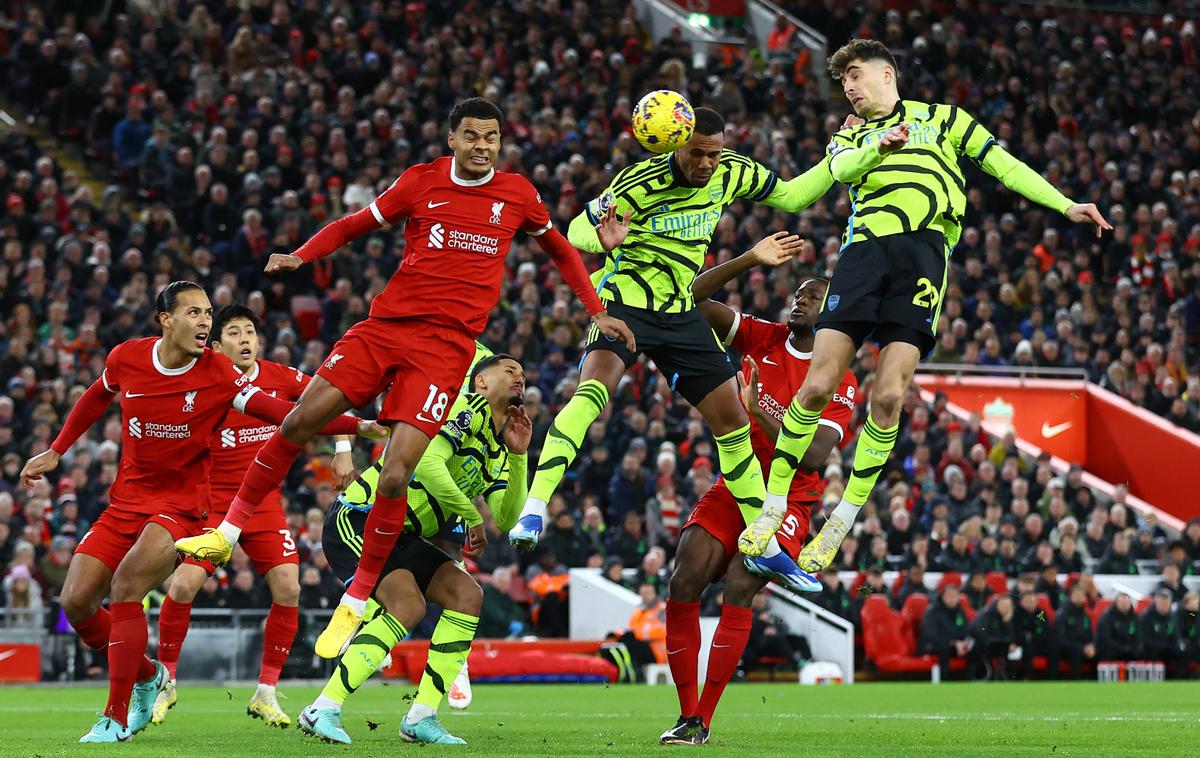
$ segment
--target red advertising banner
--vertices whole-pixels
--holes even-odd
[[[41,667],[40,645],[32,644],[20,644],[0,643],[0,682],[40,682]]]
[[[711,15],[741,17],[745,15],[746,11],[745,0],[674,0],[675,4],[679,6],[689,13],[701,13]]]
[[[921,375],[916,376],[915,383],[923,389],[945,393],[949,401],[972,413],[977,413],[1000,434],[1013,430],[1017,436],[1066,461],[1089,467],[1087,394],[1085,381],[1079,380],[1028,379],[997,377]]]
[[[1025,450],[1048,452],[1063,464],[1080,463],[1088,474],[1106,486],[1124,483],[1133,497],[1160,513],[1160,520],[1178,527],[1189,518],[1200,517],[1200,472],[1200,436],[1186,431],[1112,393],[1081,380],[918,374],[913,381],[923,391],[944,393],[951,404],[965,414],[979,414],[989,433],[1000,435],[1013,430]]]
[[[1088,435],[1089,469],[1109,481],[1126,483],[1131,493],[1184,520],[1200,516],[1200,436],[1183,429],[1102,388],[1089,385],[1087,393],[1087,413],[1090,420]]]

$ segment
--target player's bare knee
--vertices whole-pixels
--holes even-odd
[[[724,598],[724,603],[738,607],[750,607],[755,596],[766,584],[765,580],[754,576],[739,567],[733,567],[727,577]]]
[[[280,574],[273,575],[269,572],[267,578],[267,582],[272,601],[275,605],[290,606],[299,606],[300,590],[298,578],[294,571],[292,575]]]
[[[207,573],[201,572],[177,572],[171,579],[168,595],[172,600],[178,603],[191,603],[199,592],[208,577]]]
[[[72,625],[84,622],[93,616],[100,606],[101,599],[93,594],[82,590],[68,583],[63,589],[60,595],[60,604]]]
[[[890,426],[899,416],[904,396],[903,387],[898,386],[877,386],[871,396],[872,415],[878,424],[882,419],[884,426]]]
[[[677,602],[698,602],[704,588],[707,584],[707,580],[694,567],[679,565],[678,562],[675,569],[671,574],[668,585],[670,599]]]
[[[806,381],[798,392],[797,397],[802,407],[812,411],[822,410],[832,398],[835,387],[830,383],[821,378],[814,378],[812,382]]]
[[[378,492],[385,497],[394,498],[402,496],[406,491],[415,469],[415,465],[402,460],[387,458],[381,471],[378,482]]]
[[[473,616],[478,616],[481,610],[483,602],[483,591],[473,579],[455,583],[453,594],[453,610]]]

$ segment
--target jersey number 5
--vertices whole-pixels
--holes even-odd
[[[797,531],[799,527],[799,522],[795,514],[788,514],[781,524],[781,528],[788,537],[795,537]]]
[[[918,291],[912,301],[914,305],[923,308],[934,308],[937,304],[940,298],[940,294],[928,278],[922,277],[917,282]]]

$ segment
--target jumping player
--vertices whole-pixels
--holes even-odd
[[[524,389],[524,373],[518,361],[500,353],[480,360],[469,379],[475,392],[460,395],[447,421],[419,463],[411,486],[408,522],[373,593],[384,609],[356,634],[321,696],[299,715],[300,729],[330,742],[351,743],[341,721],[342,708],[348,696],[369,678],[387,654],[425,614],[425,598],[444,608],[432,637],[428,661],[412,706],[400,727],[401,736],[410,741],[437,744],[466,744],[446,731],[437,718],[437,710],[451,683],[465,666],[484,597],[478,585],[455,561],[462,546],[460,525],[465,524],[470,540],[463,554],[476,558],[486,546],[486,531],[473,499],[484,496],[499,528],[511,527],[527,494],[527,451],[533,427],[520,402]],[[355,574],[367,512],[371,509],[379,469],[377,463],[343,494],[328,515],[323,545],[335,574],[347,581]]]
[[[155,300],[163,337],[136,339],[118,345],[108,354],[103,372],[72,409],[51,448],[28,460],[20,475],[25,488],[55,468],[71,445],[102,417],[113,400],[120,397],[124,428],[118,475],[110,490],[110,503],[76,547],[61,594],[62,609],[85,644],[98,650],[107,648],[109,660],[109,699],[103,715],[80,742],[125,742],[149,723],[154,702],[169,677],[165,667],[145,656],[148,634],[142,601],[147,592],[162,583],[176,567],[175,540],[199,532],[208,504],[209,439],[232,409],[278,425],[292,406],[259,390],[223,354],[207,348],[213,310],[203,289],[193,282],[178,281],[165,286]],[[384,431],[373,423],[337,416],[321,433],[384,436]],[[100,606],[106,595],[111,600],[108,611]]]
[[[748,415],[739,400],[736,373],[718,337],[697,309],[691,287],[704,262],[715,229],[725,207],[742,198],[789,211],[800,211],[825,194],[833,183],[825,161],[791,181],[780,181],[773,171],[725,147],[724,119],[714,110],[697,107],[694,136],[683,148],[630,165],[570,224],[570,239],[579,249],[606,254],[605,267],[597,275],[597,286],[611,313],[630,323],[641,349],[654,361],[675,391],[700,412],[714,433],[721,470],[747,524],[761,522],[755,531],[748,529],[741,550],[777,567],[777,578],[795,590],[819,591],[820,583],[800,572],[772,538],[785,513],[785,505],[768,512],[762,508],[766,488],[760,468],[749,464],[754,459]],[[576,457],[586,431],[603,410],[623,373],[638,358],[638,351],[592,332],[582,366],[579,387],[551,425],[521,519],[510,535],[513,546],[528,550],[536,545],[546,521],[546,504]],[[800,244],[798,237],[780,237],[768,243],[796,251]]]
[[[370,317],[352,327],[337,343],[280,429],[261,449],[225,519],[216,530],[176,543],[180,552],[220,564],[229,559],[232,546],[266,494],[276,488],[303,446],[330,418],[371,401],[387,389],[379,419],[392,427],[375,502],[364,531],[362,555],[355,577],[314,647],[318,655],[334,659],[361,623],[366,602],[405,523],[407,487],[415,467],[452,407],[475,351],[475,343],[499,297],[507,251],[518,230],[533,235],[589,311],[598,333],[634,344],[627,326],[607,313],[592,287],[577,251],[554,228],[539,194],[524,176],[495,171],[503,113],[484,98],[470,98],[457,104],[450,113],[448,144],[454,155],[411,167],[366,208],[327,225],[291,255],[271,255],[266,273],[289,272],[330,253],[364,234],[405,220],[405,259],[383,292],[372,301]]]
[[[980,123],[956,106],[899,99],[897,63],[883,42],[854,38],[830,57],[828,67],[864,123],[836,133],[826,149],[833,176],[848,186],[853,203],[840,254],[817,324],[813,366],[784,417],[769,476],[767,503],[779,508],[787,500],[793,475],[813,441],[822,414],[861,344],[870,336],[881,345],[868,418],[856,446],[853,466],[844,496],[816,538],[802,551],[798,564],[809,573],[829,567],[889,457],[898,436],[901,405],[918,362],[935,344],[946,286],[949,257],[960,237],[966,202],[960,159],[964,156],[1022,196],[1064,215],[1070,222],[1095,224],[1097,236],[1111,227],[1093,204],[1074,203],[1038,174],[1007,151]]]
[[[683,530],[669,586],[666,621],[668,660],[678,693],[681,714],[675,726],[660,737],[663,744],[701,744],[707,741],[715,709],[742,656],[751,629],[751,601],[767,582],[750,559],[738,555],[737,541],[744,524],[736,502],[723,480],[719,480],[697,504]],[[746,368],[742,393],[751,417],[751,436],[757,461],[764,472],[768,469],[787,398],[792,397],[810,368],[815,322],[827,287],[825,280],[813,278],[803,281],[795,292],[793,309],[786,324],[765,322],[742,314],[708,298],[729,281],[759,264],[778,265],[789,258],[760,243],[751,251],[699,275],[692,289],[706,320],[728,345],[742,354]],[[787,511],[776,537],[783,552],[795,559],[809,531],[812,508],[819,502],[825,486],[818,473],[834,448],[846,437],[853,413],[858,380],[846,370],[831,403],[820,418],[815,438],[801,464],[802,475],[794,479],[787,501]],[[726,580],[721,618],[712,642],[703,693],[698,697],[697,665],[700,642],[699,609],[702,590],[724,573]]]
[[[298,550],[284,517],[279,491],[275,489],[247,527],[240,542],[255,569],[263,576],[273,599],[265,625],[259,685],[247,707],[247,713],[270,726],[288,727],[292,721],[279,706],[275,689],[298,628],[299,580]],[[255,313],[243,305],[229,305],[217,312],[209,338],[212,348],[224,354],[255,386],[275,397],[295,402],[309,382],[309,377],[296,369],[259,358],[261,329]],[[204,525],[211,528],[221,521],[258,449],[277,427],[233,410],[211,438],[210,503]],[[216,566],[187,556],[172,576],[168,594],[160,609],[159,622],[158,660],[166,667],[170,678],[154,704],[152,723],[161,723],[177,701],[176,670],[183,643],[188,631],[193,600]]]

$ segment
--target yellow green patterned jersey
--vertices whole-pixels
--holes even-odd
[[[609,208],[615,206],[619,217],[632,210],[629,233],[621,245],[606,253],[605,265],[592,278],[602,301],[662,312],[683,312],[696,307],[691,292],[692,283],[703,265],[714,231],[726,207],[741,197],[791,211],[799,211],[829,190],[834,180],[824,160],[801,176],[787,182],[781,181],[773,171],[731,150],[723,151],[716,171],[703,187],[692,187],[685,182],[671,154],[658,156],[630,165],[618,173],[606,190],[586,205],[584,211],[571,224],[568,237],[581,250],[604,253],[594,229]]]
[[[479,362],[488,357],[492,356],[494,352],[484,344],[476,340],[476,350],[469,369],[466,376],[462,390],[463,394],[475,391],[471,384],[471,377],[475,367]]]
[[[1053,210],[1064,212],[1072,202],[1029,167],[1009,154],[986,128],[958,106],[900,100],[889,115],[835,133],[826,150],[834,178],[848,185],[852,204],[852,214],[843,237],[843,248],[857,241],[930,228],[942,232],[950,249],[958,243],[966,202],[964,180],[958,159],[967,157],[1011,189]],[[901,123],[909,124],[908,144],[886,155],[880,155],[876,146],[888,130]]]
[[[510,455],[502,437],[497,435],[490,406],[485,397],[473,393],[461,394],[452,407],[445,423],[418,464],[409,486],[406,529],[425,537],[435,537],[452,531],[460,518],[469,527],[479,525],[483,520],[474,504],[475,498],[484,496],[498,525],[506,531],[515,521],[526,494],[527,455]],[[349,507],[365,511],[372,507],[383,460],[382,456],[340,495],[339,500]]]

